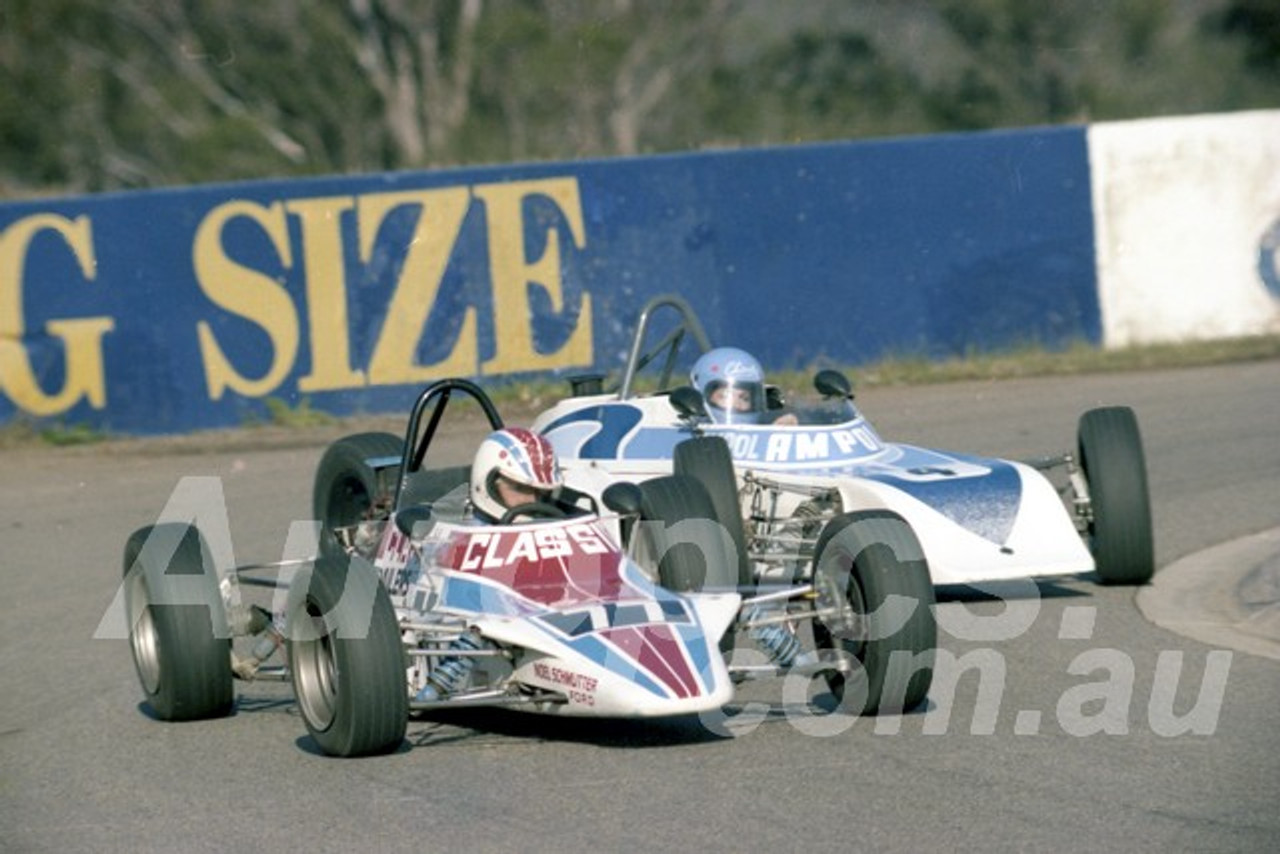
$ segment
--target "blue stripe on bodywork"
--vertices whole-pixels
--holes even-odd
[[[705,626],[699,625],[680,625],[676,627],[684,647],[690,656],[694,670],[700,677],[704,691],[710,691],[713,686],[713,678],[711,667],[710,649],[714,641],[705,634]]]
[[[503,616],[525,616],[536,613],[541,609],[516,596],[507,593],[503,588],[461,575],[450,575],[444,580],[440,603],[445,607],[465,612]]]
[[[862,473],[864,477],[893,487],[915,498],[962,527],[995,543],[1004,543],[1011,533],[1021,502],[1022,482],[1017,469],[1003,461],[953,455],[954,460],[984,467],[986,474],[950,475],[944,464],[909,470],[929,479],[898,477],[884,470]]]
[[[645,427],[639,429],[626,443],[622,450],[622,458],[638,460],[663,459],[672,459],[676,445],[690,437],[690,431],[681,427]]]
[[[579,449],[576,456],[583,459],[617,459],[620,445],[641,420],[642,414],[639,408],[625,404],[606,404],[576,411],[554,421],[541,431],[554,442],[554,432],[559,428],[572,424],[587,422],[600,424],[599,429],[586,440]]]

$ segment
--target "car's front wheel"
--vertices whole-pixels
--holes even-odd
[[[1078,428],[1078,459],[1089,491],[1090,513],[1086,533],[1100,580],[1106,584],[1146,584],[1154,574],[1154,548],[1148,484],[1142,443],[1135,414],[1129,407],[1106,407],[1087,411],[1081,417]]]
[[[862,511],[842,515],[829,522],[816,544],[814,577],[818,611],[813,628],[817,648],[832,650],[851,668],[846,672],[824,671],[830,690],[849,710],[861,714],[890,713],[912,709],[925,700],[931,683],[937,636],[932,582],[921,546],[906,520],[890,511]]]
[[[384,753],[398,748],[407,729],[408,702],[405,659],[398,623],[387,593],[372,566],[360,558],[343,559],[322,557],[311,570],[302,572],[291,584],[286,627],[287,646],[295,695],[308,733],[320,748],[329,755],[347,757]]]

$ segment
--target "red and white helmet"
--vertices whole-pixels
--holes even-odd
[[[546,438],[527,429],[514,427],[497,430],[485,438],[476,452],[471,472],[470,487],[471,500],[476,509],[496,519],[501,517],[509,508],[500,501],[495,490],[495,481],[499,475],[517,483],[542,491],[549,491],[561,485],[563,481],[552,446]]]

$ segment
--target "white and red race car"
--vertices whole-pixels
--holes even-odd
[[[739,559],[704,486],[694,477],[676,475],[612,484],[595,496],[573,488],[573,478],[548,501],[514,507],[499,524],[481,524],[466,503],[469,466],[428,467],[427,454],[452,395],[474,398],[494,430],[503,424],[484,392],[466,380],[443,380],[425,389],[412,410],[405,439],[378,432],[354,435],[330,445],[317,468],[313,509],[319,522],[317,556],[313,560],[225,569],[215,566],[208,545],[194,525],[163,523],[135,531],[125,547],[125,600],[133,657],[148,704],[161,720],[213,717],[234,709],[233,678],[291,680],[307,730],[324,753],[347,756],[385,752],[401,745],[410,713],[466,706],[501,706],[547,714],[646,717],[712,712],[731,700],[735,680],[781,674],[821,675],[840,698],[850,684],[863,712],[916,706],[928,691],[936,632],[927,572],[909,531],[895,520],[868,516],[833,538],[832,549],[876,554],[853,574],[836,562],[809,585],[770,595],[754,595],[730,583]],[[794,598],[812,624],[817,649],[800,656],[796,637],[770,611],[778,600]],[[748,663],[725,663],[734,624],[749,631],[765,654]],[[242,583],[288,590],[275,612],[246,603]]]

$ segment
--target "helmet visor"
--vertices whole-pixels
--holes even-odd
[[[765,398],[763,384],[756,382],[748,382],[729,380],[717,380],[708,384],[704,395],[708,413],[714,422],[726,424],[755,424],[759,422],[765,408]]]

